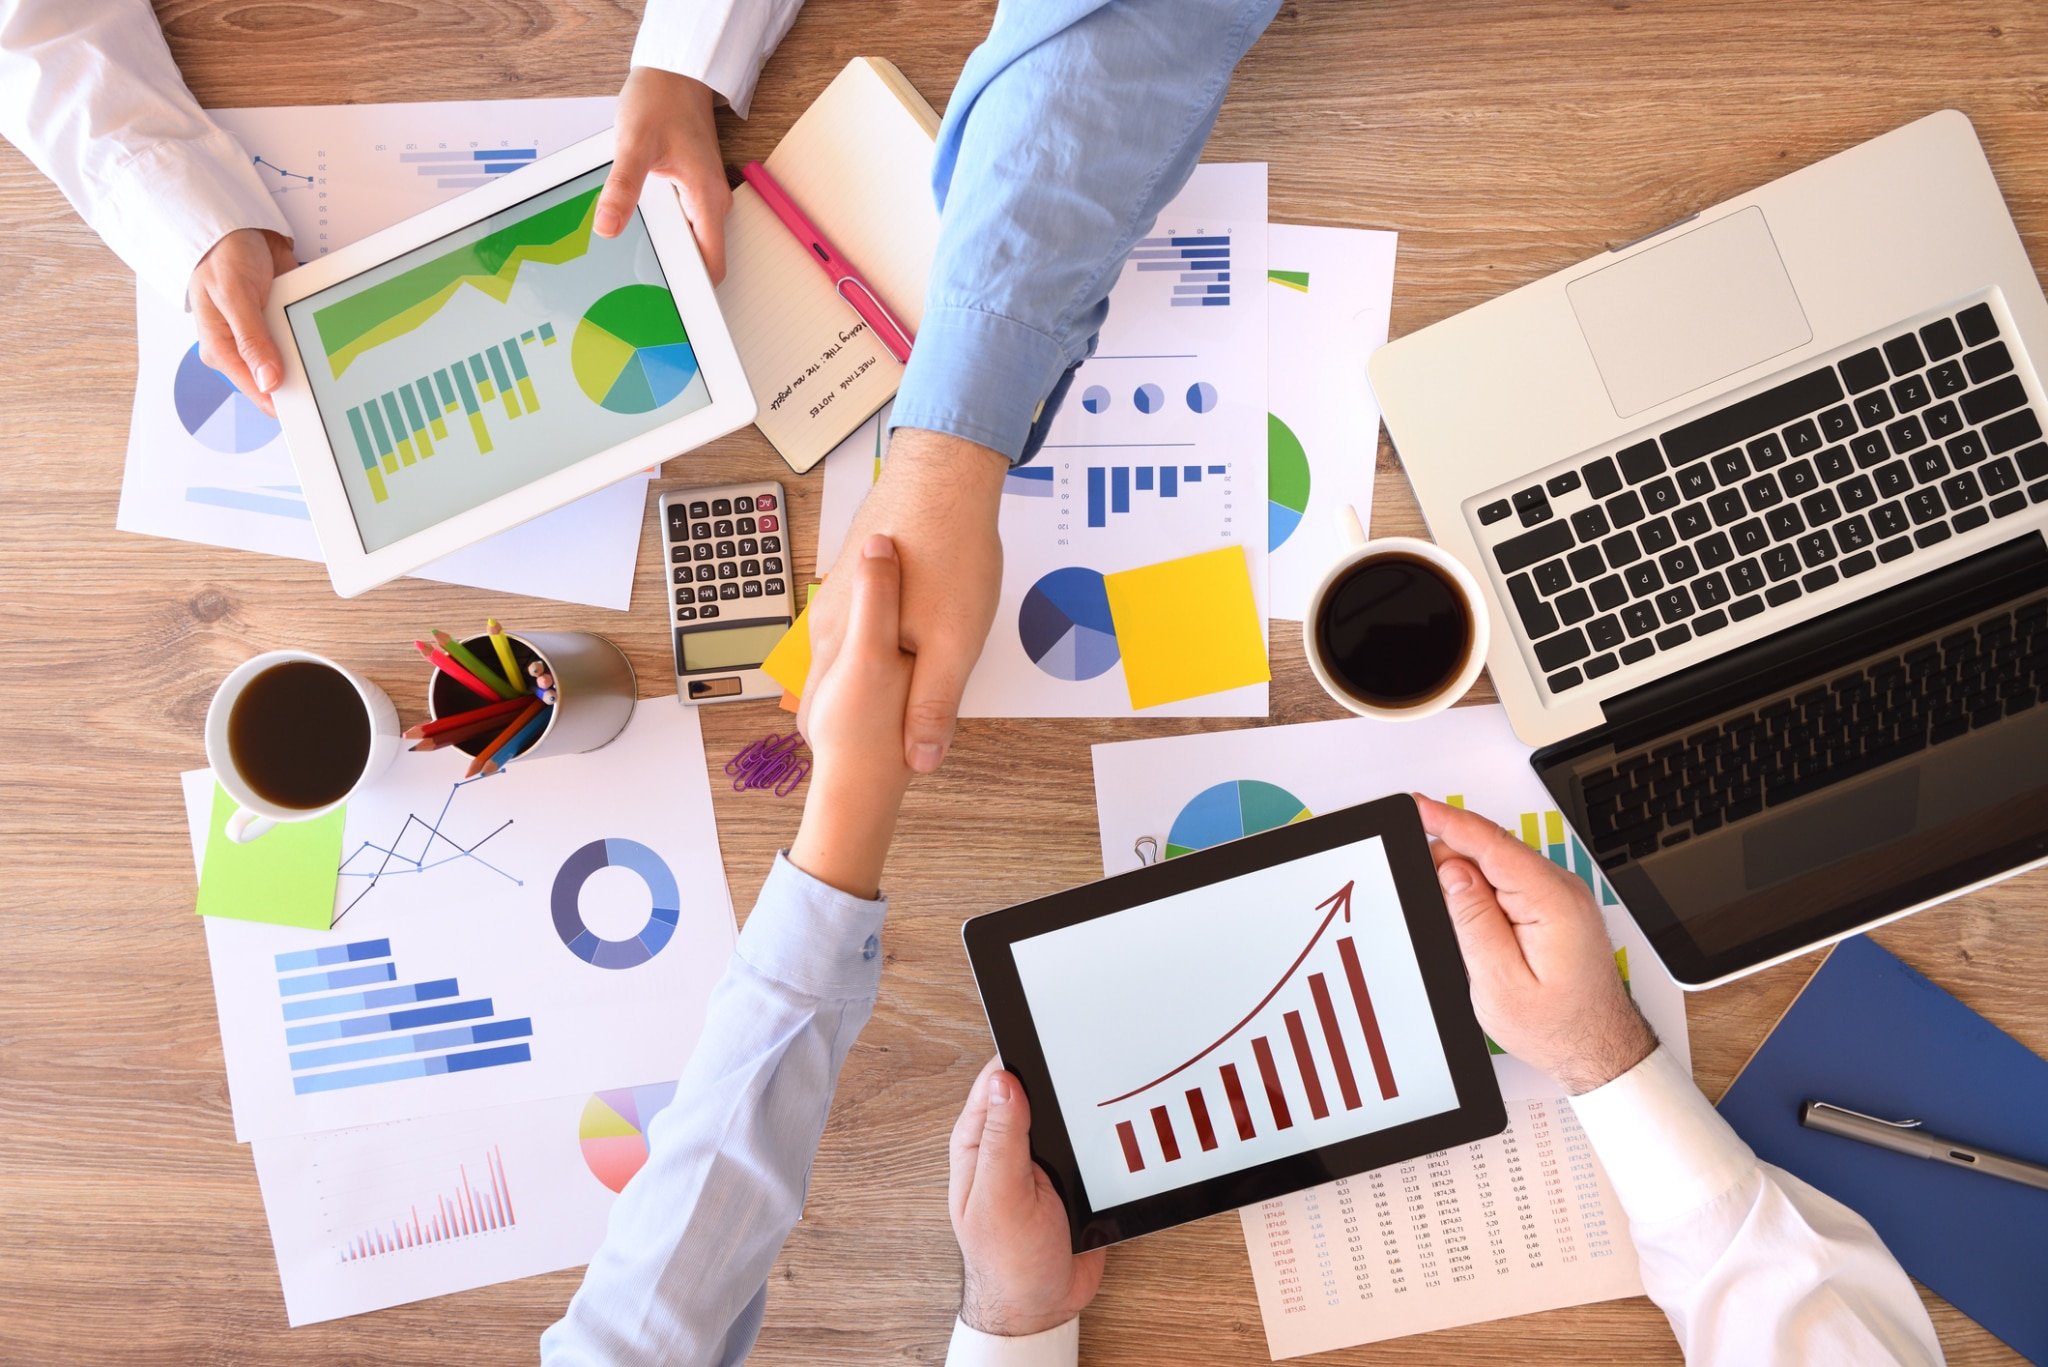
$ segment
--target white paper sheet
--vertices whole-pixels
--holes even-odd
[[[542,156],[611,126],[616,103],[613,97],[221,110],[214,115],[250,152],[293,231],[298,257],[307,261],[473,188],[486,174],[441,174],[442,168],[483,151],[532,151]],[[274,420],[226,389],[197,359],[195,326],[180,304],[137,286],[138,373],[117,529],[317,562],[322,558],[283,438]],[[635,477],[422,568],[415,577],[624,611],[629,603],[646,501],[646,479]]]
[[[1396,233],[1275,223],[1270,226],[1268,287],[1271,315],[1268,544],[1271,554],[1271,616],[1293,622],[1306,618],[1311,591],[1332,562],[1349,548],[1338,519],[1343,505],[1352,505],[1368,530],[1381,414],[1365,373],[1370,353],[1386,342],[1394,277]]]
[[[1267,462],[1245,454],[1265,452],[1267,419],[1266,165],[1255,163],[1201,165],[1122,268],[1096,354],[1078,372],[1039,457],[1009,477],[999,516],[1005,573],[995,623],[962,701],[962,716],[1133,716],[1109,622],[1101,575],[1232,544],[1243,544],[1260,613],[1266,612]],[[876,472],[877,441],[887,422],[886,408],[828,456],[818,562],[829,567]],[[1145,715],[1265,716],[1268,686],[1261,684],[1146,710]],[[1193,304],[1208,290],[1227,290],[1228,304]],[[1068,650],[1065,627],[1086,644]]]
[[[390,773],[348,805],[334,930],[323,932],[209,918],[205,927],[238,1140],[244,1141],[481,1108],[677,1076],[699,1033],[705,1003],[731,952],[736,930],[716,837],[697,714],[668,697],[642,700],[625,732],[598,752],[513,763],[494,777],[462,782],[466,758],[457,750],[402,754]],[[322,950],[335,962],[310,962]]]
[[[1503,1053],[1492,1060],[1512,1119],[1509,1134],[1240,1211],[1271,1349],[1276,1358],[1641,1292],[1624,1216],[1551,1078]],[[1546,854],[1592,881],[1612,943],[1623,953],[1631,993],[1666,1047],[1690,1059],[1683,996],[1561,820],[1498,706],[1471,706],[1407,724],[1354,719],[1103,744],[1093,751],[1104,872],[1125,872],[1145,860],[1406,790],[1457,799],[1518,834],[1532,833]],[[1524,1218],[1539,1228],[1523,1237]]]

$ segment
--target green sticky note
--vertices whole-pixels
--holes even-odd
[[[196,910],[197,914],[322,930],[331,929],[346,812],[342,808],[308,822],[281,823],[249,843],[235,844],[224,834],[227,822],[236,809],[235,802],[216,784]]]

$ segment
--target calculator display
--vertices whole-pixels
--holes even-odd
[[[758,667],[790,628],[790,618],[782,618],[689,628],[678,631],[684,673],[753,668]]]

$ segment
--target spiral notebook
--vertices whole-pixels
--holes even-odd
[[[2034,1363],[2048,1363],[2048,1192],[1804,1128],[1798,1118],[1801,1102],[1817,1098],[1885,1119],[1921,1118],[1930,1133],[2033,1161],[2048,1161],[2048,1062],[1867,938],[1844,940],[1832,951],[1722,1098],[1719,1111],[1760,1156],[1839,1200],[1867,1219],[1908,1272]]]

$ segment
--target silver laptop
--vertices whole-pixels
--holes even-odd
[[[1371,381],[1434,538],[1470,566],[1492,599],[1491,678],[1537,769],[1676,979],[1686,987],[1712,986],[2048,860],[2048,405],[2037,361],[2048,360],[2048,305],[1968,119],[1945,110],[1388,345],[1371,358]]]

